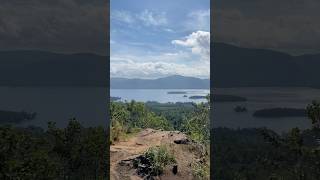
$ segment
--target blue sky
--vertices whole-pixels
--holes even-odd
[[[209,54],[210,38],[210,0],[115,0],[111,0],[111,29],[110,34],[111,54],[111,77],[141,78],[150,79],[179,74],[180,75],[197,77],[202,78],[208,78],[210,73],[210,58]]]

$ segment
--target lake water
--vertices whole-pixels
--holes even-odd
[[[257,110],[267,108],[287,107],[288,108],[304,108],[314,100],[320,100],[320,89],[304,88],[268,88],[262,87],[260,88],[218,88],[213,90],[218,94],[225,94],[241,96],[247,98],[248,102],[220,102],[214,103],[213,112],[213,127],[245,128],[252,127],[266,127],[274,130],[278,132],[283,132],[295,127],[298,127],[302,129],[311,128],[311,121],[305,117],[266,118],[254,117],[251,115]],[[249,112],[238,113],[233,110],[237,105],[246,106]]]
[[[290,130],[291,128],[298,127],[302,129],[310,128],[311,124],[310,120],[304,117],[265,118],[257,117],[252,116],[255,111],[260,109],[269,108],[285,107],[288,108],[304,108],[314,100],[320,100],[320,89],[304,88],[289,88],[267,87],[262,87],[260,88],[217,88],[213,90],[216,94],[236,95],[247,98],[247,102],[221,102],[213,103],[213,114],[212,121],[213,127],[244,128],[255,128],[266,127],[280,133]],[[128,101],[133,100],[144,102],[149,101],[156,101],[164,103],[167,102],[195,102],[197,103],[207,101],[203,99],[192,100],[188,98],[189,96],[199,95],[203,96],[208,94],[210,90],[202,89],[168,89],[110,89],[111,96],[116,97],[121,97],[123,101],[126,100]],[[234,111],[234,108],[239,105],[244,106],[248,109],[248,112],[240,113]],[[171,91],[184,91],[186,94],[167,94]],[[188,97],[182,97],[187,94]]]
[[[48,121],[56,121],[59,127],[64,127],[70,118],[75,117],[85,126],[94,126],[101,125],[105,126],[108,124],[106,115],[107,107],[106,88],[90,88],[38,87],[34,88],[20,87],[0,87],[0,110],[17,111],[37,112],[37,118],[31,121],[19,125],[24,126],[33,125],[46,127]],[[303,129],[312,127],[309,119],[302,117],[278,118],[260,118],[251,116],[254,111],[265,108],[285,107],[292,108],[305,108],[313,100],[320,100],[320,90],[309,88],[219,88],[213,90],[218,94],[227,94],[240,96],[248,98],[248,102],[220,102],[214,103],[213,110],[214,114],[212,118],[213,127],[245,128],[252,127],[267,127],[278,132],[286,131],[294,127],[298,127]],[[201,99],[191,100],[187,97],[196,95],[204,96],[208,94],[210,90],[204,89],[162,89],[158,90],[142,89],[111,89],[111,96],[121,98],[128,101],[133,100],[145,102],[147,101],[170,102],[202,102],[207,100]],[[242,105],[247,107],[248,112],[242,113],[237,113],[233,110],[236,105]],[[168,94],[169,91],[185,91],[187,94]],[[185,95],[189,96],[183,97]]]
[[[162,102],[160,103],[173,102],[196,102],[194,103],[206,102],[206,99],[189,99],[190,96],[205,96],[209,94],[209,89],[112,89],[111,88],[110,93],[112,97],[121,97],[122,102],[123,101],[129,101],[133,100],[141,102],[153,101]],[[185,92],[185,94],[168,94],[168,92]],[[183,97],[186,95],[188,97]]]
[[[74,117],[85,126],[96,126],[100,125],[105,126],[107,125],[106,117],[107,107],[106,88],[85,88],[53,87],[0,87],[0,110],[17,111],[36,112],[37,114],[36,119],[32,120],[32,121],[19,124],[21,126],[36,125],[45,128],[48,121],[55,121],[59,127],[65,127],[67,124],[69,119]]]

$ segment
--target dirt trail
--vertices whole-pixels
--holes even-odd
[[[182,179],[186,180],[193,179],[192,174],[191,163],[199,158],[198,156],[199,152],[198,153],[195,147],[189,144],[177,144],[173,142],[176,140],[180,140],[187,139],[186,135],[178,131],[165,131],[149,129],[145,129],[133,137],[125,141],[115,143],[115,144],[110,146],[110,159],[111,165],[110,170],[111,180],[139,180],[143,179],[136,174],[136,170],[130,167],[121,165],[119,163],[124,160],[129,160],[134,158],[142,154],[149,148],[154,146],[165,145],[169,150],[175,157],[177,162],[178,168],[178,172],[175,176],[170,169],[165,170],[164,174],[156,179],[177,180]]]

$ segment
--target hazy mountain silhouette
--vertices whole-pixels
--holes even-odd
[[[108,58],[105,56],[101,56],[87,53],[79,54],[62,54],[40,51],[23,51],[20,50],[16,51],[0,51],[0,85],[5,86],[107,86],[107,68]]]
[[[320,67],[320,54],[310,55],[293,56],[288,54],[271,50],[261,49],[253,49],[237,47],[235,46],[222,43],[214,43],[212,48],[213,54],[211,61],[211,70],[213,74],[213,87],[234,87],[279,86],[299,86],[320,87],[320,79],[319,81],[320,73],[319,69]]]
[[[209,79],[203,79],[192,77],[188,77],[177,75],[172,75],[174,76],[163,77],[165,78],[151,79],[138,79],[116,78],[111,78],[110,85],[111,83],[111,88],[116,89],[209,89],[210,85],[210,83]]]
[[[235,87],[280,86],[299,86],[320,87],[320,70],[320,54],[294,56],[284,53],[272,50],[243,48],[221,43],[214,43],[212,51],[213,55],[211,61],[214,87]],[[34,51],[19,50],[15,51],[0,51],[0,86],[107,86],[108,61],[108,57],[88,53],[76,54],[63,54],[40,51]],[[123,88],[127,89],[144,88],[148,89],[169,88],[183,89],[186,88],[208,88],[210,83],[208,79],[205,80],[192,77],[185,77],[176,75],[153,80],[147,79],[137,79],[111,78],[111,88]]]

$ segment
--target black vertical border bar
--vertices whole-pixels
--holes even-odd
[[[209,116],[210,122],[210,179],[213,179],[214,169],[214,139],[213,124],[214,120],[213,107],[213,90],[214,84],[213,80],[214,78],[212,70],[213,70],[213,64],[214,66],[213,60],[214,38],[213,31],[214,23],[213,18],[214,20],[213,13],[213,8],[214,10],[213,4],[213,0],[210,0],[210,112]]]
[[[105,26],[106,30],[105,32],[106,34],[106,43],[107,47],[106,51],[107,55],[106,62],[107,60],[106,67],[106,82],[107,80],[106,87],[106,93],[107,97],[103,97],[107,99],[106,103],[107,103],[105,107],[104,107],[106,111],[106,128],[107,138],[108,144],[107,142],[106,158],[108,166],[106,168],[106,174],[109,178],[110,180],[110,140],[109,142],[110,136],[110,6],[111,0],[107,0],[107,4],[106,11],[107,11],[106,16],[106,20],[108,21],[106,27]]]

